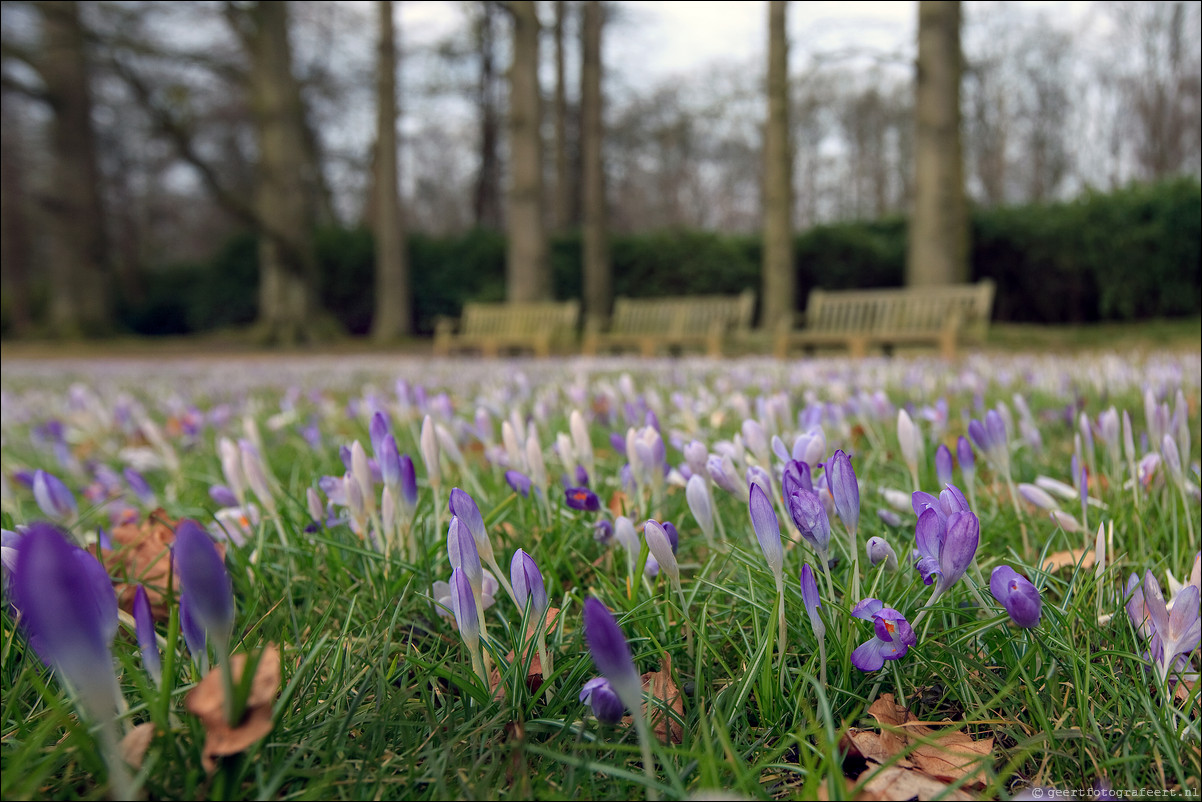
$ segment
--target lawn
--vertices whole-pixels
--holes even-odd
[[[1198,321],[1140,329],[995,331],[989,347],[950,365],[925,356],[861,360],[429,360],[418,354],[332,352],[281,357],[249,352],[4,346],[2,382],[4,568],[2,796],[6,798],[523,799],[681,798],[719,792],[738,798],[998,798],[1107,789],[1198,797],[1200,769],[1198,650],[1200,384]],[[139,583],[151,609],[134,615]]]

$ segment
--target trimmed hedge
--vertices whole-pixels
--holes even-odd
[[[1001,321],[1055,323],[1196,315],[1202,313],[1202,188],[1196,180],[1184,179],[1156,185],[1134,186],[1110,194],[1089,193],[1069,203],[975,211],[972,217],[972,279],[989,277],[999,284],[994,317]],[[758,236],[673,230],[613,237],[611,245],[615,295],[644,296],[738,292],[747,287],[759,289],[761,248]],[[208,264],[178,266],[148,274],[145,302],[120,308],[122,325],[137,334],[178,334],[248,324],[256,318],[257,252],[252,234],[233,237]],[[408,239],[416,325],[420,334],[430,333],[438,315],[457,315],[466,300],[502,301],[505,294],[505,237],[495,231],[475,230],[459,236],[438,238],[413,233]],[[896,286],[903,284],[907,232],[904,218],[815,227],[797,237],[795,252],[798,281],[797,308],[803,308],[809,289]],[[317,232],[316,244],[322,271],[321,295],[327,308],[351,335],[368,333],[372,314],[373,246],[369,231],[331,229]],[[554,238],[550,244],[553,290],[557,298],[580,297],[580,234],[570,233]]]

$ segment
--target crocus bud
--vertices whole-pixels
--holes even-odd
[[[383,441],[386,436],[390,436],[390,427],[387,419],[382,411],[377,410],[372,416],[369,425],[369,436],[373,451],[378,460],[382,455],[382,447]]]
[[[803,602],[805,608],[816,636],[820,642],[825,636],[825,626],[818,612],[820,601],[819,593],[815,577],[811,566],[807,563],[802,566],[800,577],[800,584]]]
[[[154,623],[151,607],[144,585],[139,584],[136,588],[133,604],[133,614],[137,639],[143,658],[143,662],[145,669],[157,687],[161,684],[161,657],[157,646]]]
[[[540,621],[548,607],[548,600],[542,575],[532,557],[522,549],[517,549],[511,561],[510,576],[516,602],[523,610],[529,601],[534,619]]]
[[[648,520],[644,526],[644,535],[650,552],[664,572],[676,582],[679,577],[679,567],[671,543],[665,530],[661,524],[653,520]]]
[[[408,454],[402,454],[399,459],[400,469],[400,495],[398,500],[410,516],[416,506],[418,493],[415,470],[412,460]]]
[[[258,448],[249,440],[244,439],[239,442],[243,472],[250,487],[263,506],[274,514],[276,507],[274,496],[272,492],[268,473]]]
[[[945,444],[941,444],[936,451],[935,456],[935,465],[937,480],[940,486],[945,485],[951,482],[953,478],[953,459],[951,451]]]
[[[420,450],[427,472],[428,480],[431,487],[438,488],[441,483],[441,467],[439,461],[440,453],[437,435],[432,421],[429,415],[425,415],[420,434]]]
[[[230,507],[238,507],[239,503],[238,498],[228,486],[219,484],[213,485],[209,488],[209,494],[214,503],[223,508]]]
[[[470,494],[457,487],[451,490],[449,501],[449,510],[469,532],[476,546],[480,558],[486,562],[492,562],[494,552],[482,516],[476,503]]]
[[[366,452],[361,443],[356,440],[351,444],[351,473],[358,486],[364,500],[365,508],[369,516],[375,511],[375,491],[373,478]]]
[[[1020,483],[1017,487],[1019,494],[1027,501],[1037,507],[1044,510],[1054,510],[1059,508],[1059,504],[1041,487],[1037,485],[1028,483]]]
[[[780,487],[784,490],[786,499],[798,491],[814,491],[814,480],[810,473],[810,465],[796,459],[789,459],[785,464],[785,470],[780,473]]]
[[[709,456],[706,446],[698,440],[694,440],[684,446],[683,453],[686,461],[694,475],[708,475],[707,464]]]
[[[529,477],[519,471],[510,469],[505,472],[505,478],[507,483],[515,492],[524,497],[529,495],[531,487],[531,481]]]
[[[77,506],[74,496],[64,483],[55,476],[39,468],[34,474],[33,489],[35,499],[42,512],[48,517],[56,521],[67,523],[72,522],[77,516]]]
[[[749,511],[753,528],[770,569],[775,577],[780,577],[783,570],[783,551],[779,523],[770,500],[759,485],[751,484],[749,495]]]
[[[834,502],[837,513],[849,531],[854,535],[858,525],[860,500],[858,482],[849,457],[844,451],[837,449],[827,466],[826,477]]]
[[[246,481],[242,466],[242,457],[237,445],[230,438],[222,437],[218,442],[218,451],[223,473],[226,480],[226,484],[237,499],[236,503],[226,506],[242,506],[245,502],[245,495]]]
[[[181,585],[181,595],[188,598],[191,616],[218,644],[226,644],[232,631],[234,616],[234,603],[231,580],[221,556],[205,530],[195,520],[181,520],[176,529],[173,550],[175,571]]]
[[[953,585],[964,573],[973,559],[979,543],[980,526],[977,516],[970,512],[957,512],[948,517],[946,535],[939,553],[939,565],[940,569],[939,586],[945,591]]]
[[[526,441],[526,462],[532,483],[545,494],[548,482],[546,470],[541,445],[536,434],[532,430]]]
[[[474,655],[479,642],[480,632],[480,626],[475,597],[471,582],[461,568],[454,568],[450,582],[452,611],[460,632],[461,637]]]
[[[627,641],[611,612],[597,598],[589,596],[585,601],[583,616],[585,636],[592,658],[599,672],[607,679],[626,707],[634,710],[642,703],[642,681],[635,667]]]
[[[712,540],[714,535],[714,519],[706,479],[700,474],[695,473],[691,476],[686,484],[686,499],[691,512],[708,540]]]
[[[151,505],[155,500],[155,494],[141,473],[140,473],[132,467],[128,466],[123,469],[123,476],[130,488],[141,502],[146,505]]]
[[[594,715],[599,721],[609,724],[614,724],[621,720],[625,707],[611,683],[605,677],[596,677],[585,684],[579,696],[580,702],[589,705]]]
[[[179,611],[180,629],[189,653],[195,661],[207,660],[206,634],[203,626],[196,620],[191,611],[192,604],[186,595],[181,595],[179,599]]]
[[[326,505],[321,504],[321,495],[315,486],[305,489],[304,496],[305,504],[309,511],[309,517],[313,519],[314,523],[326,523]]]
[[[471,583],[473,592],[478,598],[482,592],[483,572],[480,557],[473,538],[458,517],[452,517],[448,528],[447,543],[447,550],[450,563],[453,569],[461,569]]]
[[[37,654],[57,671],[78,694],[85,711],[94,718],[103,719],[114,714],[117,695],[110,647],[117,630],[117,599],[106,572],[91,554],[71,544],[61,532],[49,524],[36,523],[29,526],[19,543],[12,580],[13,601],[21,613],[21,621]]]
[[[386,487],[391,488],[394,494],[399,494],[401,481],[401,461],[398,446],[392,434],[386,432],[380,440],[379,446],[375,449],[382,479]]]
[[[898,559],[896,553],[890,544],[883,538],[875,536],[867,540],[866,549],[871,564],[875,566],[884,561],[887,571],[898,571]]]
[[[993,570],[990,579],[990,590],[995,599],[1001,604],[1016,625],[1023,628],[1033,628],[1039,623],[1042,603],[1040,594],[1031,582],[1006,565],[1000,565]]]
[[[594,469],[594,454],[588,429],[583,416],[579,411],[574,409],[569,416],[569,429],[577,461],[591,474]]]
[[[897,431],[900,447],[904,462],[912,473],[916,473],[919,461],[919,452],[921,448],[921,434],[905,409],[898,409]]]
[[[824,506],[817,493],[800,488],[787,498],[787,504],[790,515],[799,532],[811,545],[824,561],[829,551],[830,531],[830,523]]]

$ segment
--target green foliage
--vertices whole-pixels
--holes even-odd
[[[1191,178],[1150,186],[1135,186],[1108,194],[1090,193],[1073,202],[975,211],[972,220],[972,278],[997,281],[995,320],[1013,322],[1058,323],[1195,315],[1202,311],[1202,187]],[[635,297],[736,292],[760,286],[761,245],[758,236],[673,229],[611,238],[614,294]],[[187,265],[147,275],[147,295],[141,303],[121,305],[122,326],[138,334],[180,334],[248,324],[254,320],[257,306],[257,256],[254,237],[247,232],[231,238],[208,265]],[[466,300],[499,301],[505,298],[505,238],[501,232],[480,229],[446,238],[413,233],[408,239],[415,322],[419,333],[431,333],[437,316],[457,316]],[[908,227],[904,218],[816,226],[796,237],[797,307],[803,309],[810,289],[897,286],[904,282]],[[321,274],[321,296],[327,310],[352,334],[368,333],[373,309],[373,242],[367,229],[324,229],[315,234]],[[581,236],[571,231],[551,239],[552,290],[558,299],[581,297]]]

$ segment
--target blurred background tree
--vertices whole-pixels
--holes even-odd
[[[4,334],[176,333],[259,324],[255,332],[280,341],[371,331],[376,312],[375,240],[366,229],[376,216],[377,6],[317,1],[266,10],[255,3],[94,0],[58,5],[4,0],[2,14],[2,323]],[[436,2],[398,5],[406,64],[398,83],[397,152],[414,331],[472,298],[503,300],[516,285],[505,265],[525,273],[522,296],[584,297],[585,174],[599,175],[613,294],[724,291],[764,287],[765,53],[698,63],[678,72],[648,74],[638,52],[668,45],[677,31],[653,33],[643,4],[603,3],[605,40],[598,63],[601,138],[585,131],[585,2],[561,0],[540,3]],[[961,4],[963,178],[971,236],[966,278],[1004,278],[998,315],[1045,319],[1198,313],[1196,224],[1189,222],[1200,171],[1200,6],[1183,2],[1038,6],[988,1]],[[869,21],[813,21],[799,4],[790,13],[788,43],[794,304],[814,287],[903,282],[908,240],[905,218],[916,196],[915,39],[879,42]],[[1064,293],[1034,307],[1006,295],[1028,285],[1028,272],[1064,280]],[[515,59],[534,80],[512,93]],[[262,113],[269,88],[280,99],[281,117]],[[518,135],[502,122],[524,116],[530,124]],[[521,257],[506,256],[515,239],[529,238]],[[767,29],[763,5],[745,11]],[[268,127],[286,144],[265,145]],[[1073,225],[1106,227],[1077,236]]]

